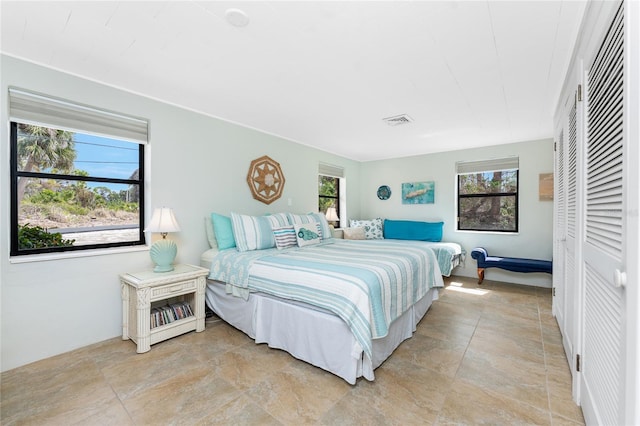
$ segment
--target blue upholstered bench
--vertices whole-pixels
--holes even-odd
[[[486,250],[481,247],[472,249],[471,254],[472,258],[477,261],[478,284],[481,284],[484,279],[484,269],[493,267],[516,272],[525,272],[523,273],[535,272],[552,273],[552,261],[532,259],[505,257],[499,257],[489,256]]]

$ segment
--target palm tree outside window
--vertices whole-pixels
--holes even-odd
[[[101,110],[91,110],[91,118],[82,116],[88,108],[18,90],[10,90],[11,206],[11,256],[138,245],[144,245],[144,144],[124,137],[132,126],[129,118],[106,113],[98,133],[93,131],[92,125],[100,115]],[[146,139],[146,122],[140,122],[140,137],[134,134],[132,139]],[[105,124],[114,123],[114,137],[105,136]],[[118,119],[125,123],[122,131],[118,129]],[[50,115],[42,114],[42,110],[51,111]],[[55,122],[65,123],[56,127]],[[76,130],[70,130],[70,122]]]

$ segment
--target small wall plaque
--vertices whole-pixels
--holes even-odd
[[[539,201],[553,201],[554,197],[554,177],[553,173],[540,173],[539,176]]]

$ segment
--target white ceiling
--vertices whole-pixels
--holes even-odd
[[[367,161],[552,137],[552,117],[585,6],[585,1],[408,1],[357,2],[351,1],[301,1],[233,2],[229,1],[117,2],[1,1],[1,52],[260,130],[356,160]],[[239,8],[247,14],[250,24],[239,29],[224,20],[228,8]],[[408,114],[414,122],[391,127],[381,119],[401,114]]]

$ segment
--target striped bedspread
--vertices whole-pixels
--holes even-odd
[[[430,242],[416,241],[415,243],[423,244],[431,248],[434,252],[436,256],[442,275],[448,277],[451,275],[452,269],[452,261],[454,256],[462,254],[463,250],[459,244],[447,242]]]
[[[458,255],[465,253],[460,244],[448,242],[435,242],[412,240],[404,240],[387,239],[383,240],[367,240],[369,244],[376,244],[382,241],[403,241],[404,244],[412,244],[424,246],[431,248],[434,252],[441,272],[443,276],[450,277],[453,268],[452,265],[453,258]]]
[[[364,241],[331,240],[323,244],[279,251],[275,249],[239,253],[234,250],[226,250],[219,253],[213,261],[209,278],[227,283],[227,291],[235,295],[247,297],[249,291],[259,291],[287,299],[303,302],[329,310],[346,322],[366,354],[371,357],[372,339],[386,337],[391,323],[416,302],[426,295],[430,288],[443,286],[442,276],[433,251],[424,245],[417,245],[395,240],[381,241],[375,245]]]

